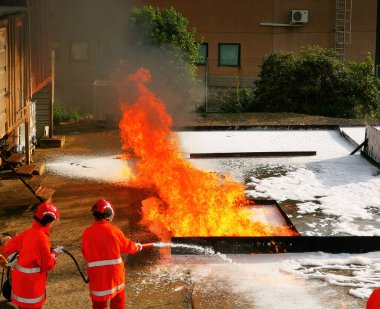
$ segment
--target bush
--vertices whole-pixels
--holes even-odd
[[[374,65],[370,56],[367,56],[364,62],[360,63],[352,62],[348,64],[349,69],[345,77],[346,81],[344,90],[346,94],[345,99],[350,102],[351,107],[352,106],[354,115],[364,118],[380,118],[380,80],[374,74]]]
[[[72,121],[76,121],[80,119],[80,115],[77,109],[75,108],[70,108],[68,111],[62,104],[58,103],[54,103],[54,112],[53,119],[55,124],[62,122]]]
[[[253,93],[252,89],[243,87],[243,88],[238,87],[236,88],[231,88],[227,90],[226,94],[221,106],[220,111],[224,113],[230,113],[247,112],[253,109],[252,107],[253,101]]]
[[[289,111],[295,109],[291,94],[293,93],[293,89],[296,81],[295,80],[296,63],[294,54],[290,53],[279,52],[271,55],[263,62],[261,70],[261,79],[255,82],[256,88],[254,102],[255,111],[265,111],[269,112],[282,111]],[[270,93],[276,94],[272,96]]]
[[[362,62],[344,63],[333,50],[315,46],[309,46],[302,49],[301,55],[297,56],[292,53],[276,53],[267,57],[263,63],[260,75],[261,79],[255,82],[256,88],[254,100],[252,106],[254,111],[283,112],[292,112],[321,115],[335,117],[358,118],[374,118],[380,116],[380,82],[374,75],[374,65],[370,55]]]

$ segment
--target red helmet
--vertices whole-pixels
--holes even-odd
[[[114,211],[110,202],[102,198],[95,203],[96,204],[92,206],[91,211],[93,215],[94,215],[96,219],[105,219],[109,221],[112,221],[114,216]]]
[[[38,206],[36,210],[33,218],[39,222],[44,226],[49,223],[59,219],[60,217],[58,209],[52,204],[48,203],[49,202],[44,202]]]

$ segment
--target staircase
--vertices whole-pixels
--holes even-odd
[[[336,8],[335,31],[335,50],[340,58],[344,60],[345,58],[345,47],[347,44],[351,44],[351,31],[352,9],[352,0],[336,0]]]
[[[55,190],[50,187],[44,186],[44,183],[48,177],[43,175],[44,171],[44,164],[35,164],[37,163],[29,164],[25,164],[25,154],[21,153],[15,153],[11,151],[14,149],[14,145],[5,145],[3,144],[0,150],[0,158],[2,162],[1,166],[12,171],[18,178],[32,193],[40,202],[51,202]]]

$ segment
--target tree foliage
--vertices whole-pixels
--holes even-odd
[[[160,47],[163,51],[171,53],[175,52],[177,58],[189,64],[192,71],[195,72],[197,60],[199,56],[199,43],[196,42],[195,37],[196,29],[194,28],[190,30],[188,28],[189,21],[172,7],[161,9],[157,7],[147,6],[140,8],[132,8],[130,12],[130,24],[132,28],[140,34],[140,44],[147,45],[154,45]]]
[[[147,6],[139,8],[133,8],[130,10],[129,23],[129,30],[130,38],[127,53],[127,58],[132,61],[135,66],[144,66],[151,71],[154,84],[154,90],[159,92],[167,102],[173,101],[181,102],[183,106],[193,105],[195,100],[199,99],[197,96],[197,62],[199,55],[199,49],[200,45],[195,39],[196,28],[189,29],[189,22],[183,15],[172,7],[161,9],[157,7]]]

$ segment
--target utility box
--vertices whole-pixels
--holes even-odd
[[[304,24],[308,22],[308,10],[291,10],[290,13],[290,23],[293,24]]]
[[[94,105],[93,107],[94,119],[100,126],[111,127],[117,127],[119,122],[121,118],[121,111],[119,107],[117,91],[113,82],[108,80],[95,80],[93,84],[94,88]]]

